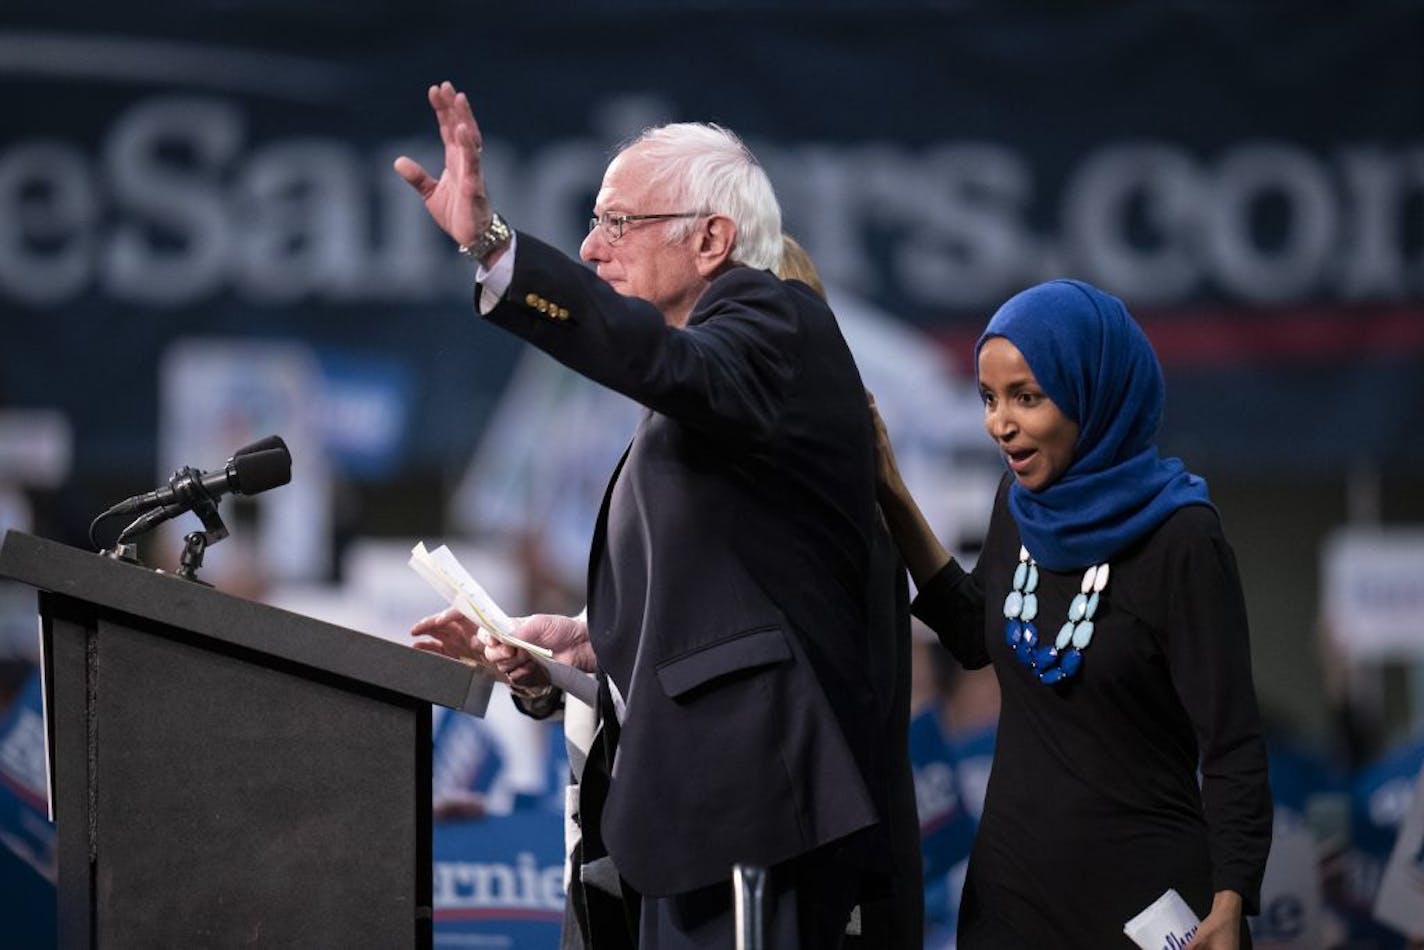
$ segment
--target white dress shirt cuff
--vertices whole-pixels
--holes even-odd
[[[482,316],[491,312],[503,297],[512,282],[514,263],[517,246],[517,234],[513,234],[505,251],[492,267],[486,268],[482,261],[476,270],[476,278],[481,290],[478,302],[478,311]]]

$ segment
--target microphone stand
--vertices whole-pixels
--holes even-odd
[[[209,500],[194,506],[191,510],[198,515],[206,530],[191,532],[184,537],[185,545],[180,558],[180,566],[176,576],[208,586],[213,586],[195,576],[196,572],[202,565],[205,552],[208,546],[228,537],[228,530],[220,517],[216,502]]]
[[[273,435],[238,449],[220,472],[204,473],[192,467],[181,468],[170,478],[168,491],[159,490],[127,499],[99,514],[89,525],[89,542],[99,549],[95,536],[97,526],[108,518],[139,511],[143,512],[120,532],[113,548],[99,551],[103,556],[143,566],[135,539],[167,520],[191,511],[198,515],[205,530],[187,534],[176,576],[212,587],[197,577],[208,546],[228,537],[228,531],[219,514],[217,497],[230,491],[240,494],[255,494],[290,481],[290,453],[281,437]]]

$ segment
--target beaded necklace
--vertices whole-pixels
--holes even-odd
[[[1081,668],[1083,652],[1090,644],[1094,631],[1093,619],[1109,578],[1109,564],[1105,562],[1088,568],[1084,573],[1079,592],[1069,605],[1067,618],[1052,644],[1040,644],[1037,629],[1033,622],[1038,612],[1037,594],[1038,566],[1025,547],[1021,546],[1012,588],[1005,598],[1003,611],[1006,618],[1005,639],[1019,662],[1033,671],[1041,682],[1051,685],[1074,675]]]

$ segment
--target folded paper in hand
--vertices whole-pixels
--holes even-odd
[[[1145,950],[1181,950],[1186,947],[1198,929],[1200,921],[1176,890],[1169,888],[1159,898],[1124,925],[1124,933]]]
[[[554,685],[591,706],[596,704],[596,680],[591,674],[555,660],[553,652],[545,647],[525,640],[515,635],[516,624],[459,562],[444,544],[430,552],[423,543],[416,543],[408,563],[414,571],[424,579],[450,604],[501,642],[526,651],[544,667]]]

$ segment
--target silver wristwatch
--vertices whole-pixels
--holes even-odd
[[[482,262],[485,257],[495,250],[508,244],[512,238],[512,231],[507,224],[498,213],[494,213],[487,228],[471,243],[459,245],[459,253],[477,262]]]

